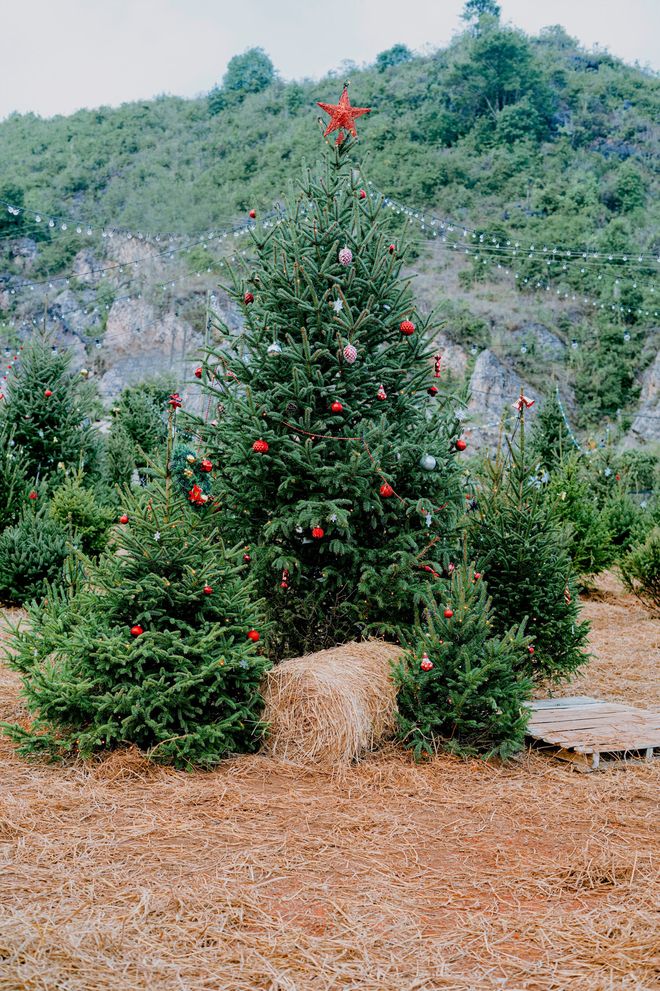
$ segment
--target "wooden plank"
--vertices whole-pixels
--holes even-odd
[[[529,735],[561,748],[560,755],[574,753],[573,763],[587,760],[592,768],[598,768],[601,753],[617,753],[644,752],[646,760],[652,760],[654,748],[660,747],[660,714],[638,709],[622,704],[579,696],[571,698],[536,700],[530,703],[531,717],[527,731]]]

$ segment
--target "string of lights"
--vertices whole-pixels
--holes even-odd
[[[540,243],[544,250],[557,254],[562,252],[566,257],[581,256],[586,260],[590,256],[597,259],[603,252],[599,249],[588,245],[586,237],[580,247],[562,245],[542,238],[531,239],[521,236],[502,234],[501,230],[490,230],[483,228],[476,228],[450,218],[443,218],[432,212],[410,207],[373,187],[370,191],[372,196],[380,196],[385,206],[400,214],[402,213],[415,222],[419,223],[421,230],[430,230],[432,235],[437,236],[436,226],[442,231],[463,231],[463,237],[479,238],[484,244],[486,238],[490,238],[492,245],[504,241],[506,247],[510,247],[514,253],[519,250],[535,252]],[[611,251],[606,253],[608,260],[617,260],[622,262],[643,263],[645,259],[645,251],[629,252],[619,252]],[[660,249],[649,248],[646,253],[650,258],[660,264]],[[595,232],[588,236],[591,240],[597,236]],[[368,186],[374,185],[369,181]]]

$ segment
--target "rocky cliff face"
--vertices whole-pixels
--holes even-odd
[[[498,359],[491,350],[487,349],[480,353],[476,361],[474,371],[470,379],[470,389],[472,396],[468,411],[471,419],[464,430],[472,447],[479,449],[496,445],[498,440],[501,418],[514,416],[515,412],[511,407],[519,396],[522,387],[527,398],[537,401],[541,399],[538,392],[524,383],[518,374]],[[532,419],[535,411],[533,406],[527,417]],[[475,429],[483,424],[489,425],[482,429]]]
[[[660,352],[652,364],[645,370],[642,381],[642,389],[640,399],[640,407],[626,439],[626,446],[638,446],[660,441]]]

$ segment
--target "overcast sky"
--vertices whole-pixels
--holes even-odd
[[[346,60],[371,63],[377,53],[400,41],[417,50],[446,44],[462,25],[459,17],[465,0],[0,0],[0,119],[15,111],[36,113],[44,117],[71,113],[81,107],[111,106],[164,93],[190,97],[206,91],[222,79],[228,60],[250,46],[263,46],[283,79],[320,77]],[[500,0],[503,19],[533,34],[546,25],[560,23],[585,46],[598,45],[627,60],[660,69],[660,0]]]

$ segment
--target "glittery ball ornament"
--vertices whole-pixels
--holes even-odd
[[[400,332],[405,336],[410,336],[415,332],[415,325],[411,321],[405,320],[400,323]]]
[[[244,295],[244,301],[246,305],[254,302],[254,297],[252,293],[248,291],[246,291]]]
[[[276,356],[282,352],[282,348],[280,344],[276,341],[274,341],[268,346],[267,350],[267,354],[271,356]]]
[[[195,371],[194,373],[196,378],[201,379],[202,375],[202,366],[199,366]]]
[[[344,347],[343,352],[344,357],[347,363],[350,364],[354,363],[357,357],[357,350],[353,345],[349,344]]]
[[[269,448],[268,443],[261,438],[253,443],[253,450],[257,453],[263,454],[268,452]]]
[[[436,460],[431,454],[425,453],[421,459],[419,463],[421,468],[426,471],[432,471],[436,466]]]
[[[433,669],[433,664],[426,653],[423,653],[420,667],[424,671],[429,671]]]
[[[312,537],[316,539],[322,539],[324,535],[324,530],[319,527],[315,527],[312,531]]]
[[[211,461],[207,458],[203,458],[200,462],[199,466],[200,470],[206,472],[210,472],[213,466]]]
[[[384,498],[388,498],[392,496],[394,492],[393,488],[387,483],[383,483],[380,487],[379,491],[381,496]]]
[[[343,247],[339,252],[338,257],[339,262],[344,266],[347,266],[351,264],[353,258],[351,250],[347,247]]]

